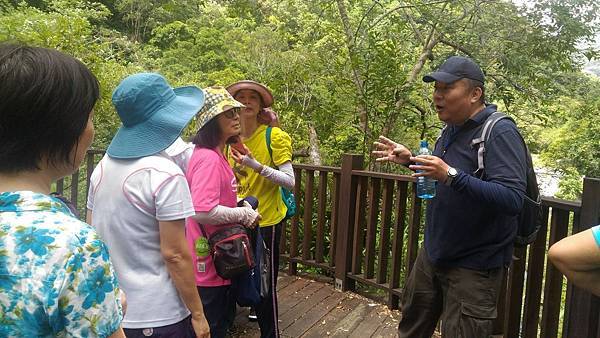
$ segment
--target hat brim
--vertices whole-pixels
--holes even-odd
[[[166,105],[162,107],[153,115],[148,120],[130,127],[121,126],[107,149],[107,154],[112,157],[125,159],[132,158],[138,158],[156,154],[164,150],[176,141],[181,133],[204,104],[205,98],[204,92],[200,89],[194,86],[174,88],[176,97]]]
[[[461,79],[461,77],[449,73],[443,72],[433,72],[433,73],[426,75],[423,77],[423,81],[428,83],[430,82],[434,82],[436,81],[448,84],[456,81]]]
[[[243,80],[245,81],[240,81],[230,85],[226,87],[227,91],[234,97],[235,97],[237,93],[241,90],[247,89],[256,91],[261,96],[264,106],[263,108],[272,107],[274,99],[269,89],[257,82],[248,80]]]

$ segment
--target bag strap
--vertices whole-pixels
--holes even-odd
[[[206,231],[203,224],[199,223],[196,223],[199,225],[201,233],[202,233],[203,237],[207,239],[208,240],[207,232]]]
[[[272,162],[273,162],[272,150],[271,145],[271,139],[272,127],[270,126],[269,125],[266,129],[266,136],[265,134],[267,148]]]
[[[478,169],[473,173],[477,177],[482,177],[483,175],[485,165],[484,164],[485,142],[489,140],[492,130],[495,124],[499,121],[503,119],[509,119],[514,122],[514,120],[505,114],[497,111],[488,116],[482,129],[481,135],[470,142],[472,147],[478,146]]]

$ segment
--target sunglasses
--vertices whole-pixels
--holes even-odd
[[[223,112],[222,114],[227,118],[232,119],[236,117],[239,113],[241,109],[241,108],[236,107],[236,108],[229,109]]]

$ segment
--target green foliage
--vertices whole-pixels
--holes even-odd
[[[520,8],[507,1],[382,1],[230,0],[101,0],[97,1],[53,0],[0,0],[0,40],[13,40],[60,49],[77,57],[90,66],[101,82],[102,98],[95,110],[97,136],[94,147],[106,147],[120,123],[110,103],[110,94],[122,78],[137,71],[157,71],[166,76],[173,85],[225,85],[244,78],[265,82],[275,93],[275,110],[279,113],[284,129],[293,136],[295,150],[304,152],[310,148],[318,151],[324,164],[337,165],[343,152],[369,154],[371,142],[382,133],[413,148],[421,138],[435,139],[441,126],[431,102],[431,85],[422,83],[421,77],[438,66],[449,55],[468,55],[477,60],[486,72],[486,97],[516,119],[533,151],[540,154],[544,164],[564,174],[564,196],[576,196],[580,189],[580,175],[600,176],[597,115],[600,110],[598,80],[581,74],[582,62],[598,53],[591,42],[598,30],[600,3],[581,0],[535,0]],[[308,138],[311,130],[317,133],[318,143]],[[192,126],[186,130],[187,137],[195,132]],[[312,161],[303,157],[296,161]]]

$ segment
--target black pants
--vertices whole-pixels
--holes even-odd
[[[282,227],[282,222],[273,226],[260,227],[261,234],[266,245],[271,251],[271,282],[269,295],[263,299],[259,305],[255,306],[258,322],[261,332],[261,338],[279,337],[278,320],[278,310],[276,290],[277,281],[279,266],[279,249]]]
[[[442,336],[456,338],[489,337],[492,333],[492,324],[497,315],[497,303],[504,272],[504,267],[487,270],[475,270],[460,268],[443,268],[434,266],[427,256],[425,249],[421,249],[411,271],[401,299],[401,309],[402,315],[398,328],[400,338],[409,337],[414,338],[431,337],[440,318],[442,322]]]
[[[228,284],[227,286],[207,287],[197,286],[204,310],[204,314],[210,327],[211,338],[223,338],[233,323],[232,320],[234,319],[236,307],[234,298],[231,292],[231,288]]]
[[[191,323],[191,316],[189,316],[181,321],[177,323],[165,326],[159,327],[150,328],[130,329],[124,329],[125,334],[127,338],[141,338],[152,337],[175,338],[195,338],[196,336]]]

